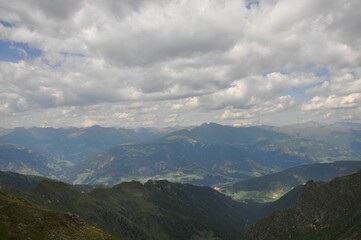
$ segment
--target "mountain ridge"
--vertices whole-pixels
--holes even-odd
[[[246,240],[281,239],[333,239],[337,240],[358,239],[361,237],[361,209],[360,205],[361,197],[361,170],[356,173],[346,176],[336,178],[327,183],[316,183],[313,181],[309,181],[305,184],[304,189],[294,205],[290,208],[275,212],[269,216],[264,218],[249,229],[246,235]]]
[[[144,184],[135,181],[122,183],[109,188],[97,188],[87,193],[76,189],[68,184],[52,180],[43,179],[35,187],[20,189],[3,186],[2,190],[8,194],[25,200],[42,208],[60,212],[68,212],[102,228],[106,231],[122,239],[188,239],[209,236],[205,239],[217,238],[226,239],[235,239],[240,237],[244,231],[243,209],[241,204],[208,187],[193,186],[188,184],[172,183],[165,180],[158,181],[150,180]]]

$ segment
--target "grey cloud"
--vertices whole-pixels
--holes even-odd
[[[117,65],[121,64],[132,65],[145,65],[170,61],[175,58],[188,58],[192,59],[211,52],[221,53],[233,47],[236,41],[239,36],[234,29],[223,28],[225,26],[213,25],[214,19],[209,22],[205,19],[197,19],[193,22],[184,17],[176,16],[174,20],[163,17],[159,25],[149,26],[135,25],[138,23],[129,23],[130,29],[125,29],[123,25],[108,30],[110,31],[100,32],[102,38],[96,40],[96,44],[90,43],[92,47],[99,49],[100,53],[113,64]]]
[[[39,11],[40,11],[50,19],[54,18],[58,20],[66,19],[70,17],[76,12],[80,9],[83,3],[83,0],[79,0],[75,1],[71,0],[54,0],[50,1],[44,0],[36,0],[29,3],[34,7],[35,5]],[[22,3],[24,3],[23,0]]]
[[[279,120],[289,112],[294,121],[309,119],[321,119],[326,111],[331,111],[330,118],[341,118],[342,106],[358,108],[360,101],[346,102],[360,93],[361,31],[358,24],[361,20],[358,13],[361,3],[356,0],[327,0],[306,1],[290,0],[240,1],[236,0],[226,1],[142,1],[47,1],[43,0],[23,1],[0,1],[0,19],[12,23],[13,27],[1,28],[0,39],[26,43],[41,50],[43,55],[36,59],[12,64],[0,62],[1,100],[0,111],[8,116],[12,113],[19,115],[18,121],[25,121],[26,114],[33,116],[33,120],[40,116],[31,111],[36,110],[48,116],[52,113],[61,118],[63,111],[70,112],[62,118],[76,119],[69,113],[79,111],[78,116],[82,121],[113,124],[120,120],[125,125],[127,118],[155,124],[177,124],[176,119],[189,119],[189,123],[205,121],[220,120],[231,124],[237,117],[254,116],[251,121],[260,122],[259,115],[265,121]],[[114,116],[117,120],[107,120],[100,114],[111,114],[104,108],[111,109],[120,114]],[[316,76],[317,69],[327,69],[330,76]],[[302,107],[314,110],[306,111],[308,115],[296,114]],[[229,118],[220,119],[226,108],[229,112]],[[243,115],[242,109],[247,109],[252,115]],[[320,104],[337,107],[316,108]],[[291,96],[295,90],[303,96]],[[156,112],[148,107],[158,105]],[[49,117],[48,122],[59,120]],[[351,119],[357,119],[358,115],[354,114]],[[139,106],[133,109],[125,107],[130,106]]]
[[[34,28],[38,26],[40,20],[46,20],[49,22],[43,24],[44,26],[48,24],[54,25],[57,22],[64,24],[69,23],[68,20],[73,20],[76,16],[84,7],[87,1],[81,0],[74,1],[72,0],[55,0],[51,1],[43,0],[35,0],[27,1],[25,5],[23,1],[14,0],[20,4],[16,5],[16,9],[20,11],[23,15],[27,8],[33,9],[33,13],[29,12],[28,19],[32,23],[37,24]],[[71,26],[63,26],[66,27],[73,27]],[[74,21],[73,24],[77,24]]]
[[[93,2],[89,4],[94,4],[97,8],[102,10],[104,11],[114,18],[118,20],[123,20],[125,17],[130,16],[135,14],[139,14],[142,10],[150,5],[154,5],[160,7],[167,4],[166,2],[159,0],[155,0],[151,2],[150,2],[146,0],[124,0],[120,1],[116,0],[107,0],[106,3],[102,2]],[[172,1],[168,1],[168,3],[170,2]]]
[[[2,93],[1,92],[0,97],[2,104],[2,112],[6,113],[9,112],[22,112],[28,110],[29,107],[27,101],[24,97],[17,94],[11,93]]]
[[[75,1],[71,0],[55,0],[51,1],[43,0],[33,0],[29,1],[13,0],[11,2],[2,0],[0,3],[0,9],[10,12],[13,16],[5,14],[5,17],[9,17],[10,22],[15,24],[18,26],[27,26],[33,31],[39,29],[43,30],[47,28],[46,26],[50,24],[52,26],[58,25],[55,23],[60,21],[60,24],[65,24],[68,20],[72,19],[75,14],[82,9],[84,2],[83,0],[79,0]],[[63,34],[60,30],[57,34]],[[68,25],[63,27],[72,27]]]
[[[333,31],[335,36],[340,40],[338,41],[357,47],[360,51],[361,37],[361,30],[358,23],[361,21],[361,17],[359,13],[359,8],[360,10],[361,5],[360,1],[354,0],[348,1],[344,0],[342,1],[333,1],[333,7],[329,11],[329,24],[327,27],[328,30]],[[329,5],[328,1],[325,5]],[[344,14],[339,14],[341,12]]]

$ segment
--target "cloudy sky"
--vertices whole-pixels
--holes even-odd
[[[142,0],[0,0],[0,127],[33,126],[90,126],[96,124],[105,126],[140,127],[161,127],[179,125],[197,125],[207,121],[230,125],[264,124],[283,125],[312,121],[332,122],[339,121],[361,122],[361,0],[156,0],[152,1]]]

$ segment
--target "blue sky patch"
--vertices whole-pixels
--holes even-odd
[[[327,70],[329,69],[324,68],[320,68],[322,69],[319,69],[315,72],[316,76],[321,77],[326,76],[324,77],[329,77],[330,75],[329,71]]]
[[[17,62],[23,60],[30,60],[37,57],[41,55],[41,51],[37,49],[32,47],[27,44],[19,42],[12,42],[8,41],[0,40],[0,61]]]
[[[6,27],[12,27],[13,25],[11,23],[4,21],[0,20],[0,24]]]
[[[319,86],[323,84],[323,81],[321,81],[319,82],[310,84],[306,86],[299,88],[292,88],[292,89],[288,91],[288,95],[289,95],[296,98],[297,99],[304,101],[309,99],[310,97],[305,94],[306,92],[307,91],[315,87]]]

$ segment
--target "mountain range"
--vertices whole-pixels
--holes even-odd
[[[165,179],[170,181],[222,188],[222,186],[236,186],[231,188],[226,187],[224,192],[237,199],[254,198],[259,201],[276,199],[296,185],[308,179],[301,176],[302,180],[272,191],[257,189],[255,193],[250,194],[236,187],[238,182],[307,164],[322,163],[337,161],[356,161],[361,159],[361,127],[356,124],[343,124],[329,125],[307,124],[284,127],[259,126],[255,127],[237,127],[225,126],[213,123],[207,123],[196,127],[159,129],[135,129],[109,128],[98,126],[87,128],[28,128],[0,129],[0,170],[5,170],[48,177],[73,184],[90,184],[111,186],[126,181],[137,180],[143,183],[150,179],[158,180]]]
[[[144,128],[136,130],[119,128],[108,128],[95,125],[97,126],[86,128],[39,128],[35,127],[27,129],[23,128],[7,129],[2,129],[0,132],[0,142],[24,146],[45,155],[51,156],[58,159],[69,161],[73,163],[77,163],[96,153],[104,151],[118,144],[156,139],[162,136],[171,129],[164,129],[160,130],[154,129],[144,129]]]

